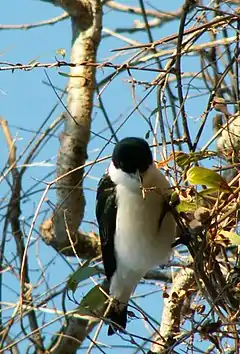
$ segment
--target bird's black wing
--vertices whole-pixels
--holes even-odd
[[[117,206],[116,203],[116,190],[115,185],[108,174],[104,174],[98,185],[97,193],[96,210],[96,215],[99,226],[99,230],[101,242],[102,255],[106,276],[109,281],[116,269],[116,260],[114,248],[114,238],[116,227]]]

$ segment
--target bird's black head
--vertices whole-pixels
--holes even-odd
[[[129,137],[124,139],[117,143],[115,147],[113,152],[112,159],[115,168],[119,169],[119,168],[123,171],[127,173],[135,173],[138,171],[143,173],[148,169],[153,162],[152,154],[149,146],[147,142],[143,139],[135,137]]]

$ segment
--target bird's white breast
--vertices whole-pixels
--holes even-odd
[[[115,250],[117,259],[118,269],[123,277],[125,272],[128,274],[132,271],[141,277],[151,268],[160,264],[166,263],[171,251],[171,245],[175,236],[175,222],[173,217],[170,212],[166,213],[161,225],[159,229],[159,222],[165,206],[164,201],[169,191],[169,184],[163,175],[157,170],[155,166],[152,166],[145,180],[145,187],[157,187],[146,193],[146,198],[143,199],[140,188],[129,188],[129,185],[120,184],[116,186],[118,207],[117,214],[115,241]]]

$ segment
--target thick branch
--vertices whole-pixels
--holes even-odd
[[[95,84],[95,68],[88,66],[75,66],[70,69],[70,76],[68,84],[67,110],[64,131],[61,137],[57,165],[57,178],[79,166],[84,165],[87,155],[87,145],[89,140],[91,121],[91,117]],[[42,225],[41,230],[48,243],[52,243],[55,248],[59,250],[69,246],[69,240],[66,231],[66,226],[63,215],[65,214],[67,218],[67,224],[73,238],[78,235],[78,229],[84,214],[85,202],[82,185],[84,170],[81,169],[57,181],[57,203],[55,212],[50,223],[48,219]],[[71,16],[73,36],[73,40],[71,56],[71,62],[77,63],[84,61],[95,62],[97,49],[100,40],[101,30],[101,8],[99,0],[85,1],[73,1],[67,0],[54,3],[63,7]],[[42,231],[47,230],[47,235]],[[51,224],[51,230],[48,228]]]
[[[51,354],[75,354],[77,350],[89,333],[93,328],[98,321],[93,319],[92,321],[77,318],[73,318],[69,319],[68,324],[65,330],[63,330],[62,334],[60,333],[55,342],[51,348]]]
[[[76,251],[80,258],[87,259],[91,259],[96,257],[101,254],[100,247],[100,241],[99,236],[92,232],[87,234],[79,231],[75,232],[76,233],[71,233],[71,237],[73,242],[75,251]],[[44,241],[56,249],[56,251],[60,252],[66,256],[75,256],[75,254],[70,243],[68,245],[68,239],[66,245],[59,243],[57,238],[52,238],[53,222],[53,218],[44,221],[40,228],[41,235],[44,235]]]
[[[180,332],[181,311],[184,304],[184,300],[187,296],[186,294],[187,290],[191,287],[194,282],[194,271],[188,268],[186,268],[181,270],[175,278],[168,298],[165,299],[164,307],[162,317],[159,333],[161,333],[153,340],[159,344],[153,344],[152,348],[150,353],[156,353],[160,354],[167,353],[172,353],[172,350],[168,347],[171,347],[176,341],[175,335],[176,337]]]
[[[90,259],[100,253],[99,241],[95,235],[88,237],[78,231],[80,225],[84,214],[85,202],[83,191],[83,184],[84,168],[78,169],[71,173],[66,173],[84,165],[87,157],[87,147],[90,135],[91,118],[95,85],[95,68],[92,66],[75,66],[70,68],[70,73],[67,91],[67,108],[64,131],[61,136],[57,164],[57,177],[67,174],[64,178],[57,179],[57,200],[55,212],[53,216],[42,224],[40,229],[43,237],[47,243],[52,245],[57,251],[61,251],[65,254],[74,255],[72,251],[69,239],[69,233],[74,245],[74,248],[81,258],[85,257]],[[64,8],[71,15],[73,37],[72,42],[71,62],[77,64],[83,61],[92,62],[96,62],[96,54],[101,35],[102,20],[101,5],[101,0],[78,1],[74,0],[60,0],[53,3]],[[96,322],[74,318],[69,318],[67,323],[59,337],[51,343],[52,353],[75,353]],[[66,231],[66,224],[69,232]]]

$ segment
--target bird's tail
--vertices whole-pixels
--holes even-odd
[[[108,331],[108,335],[110,336],[114,334],[115,334],[116,331],[121,331],[121,329],[125,329],[126,328],[127,320],[127,305],[123,306],[116,306],[116,303],[110,308],[108,316],[109,318],[112,322],[109,326]]]

